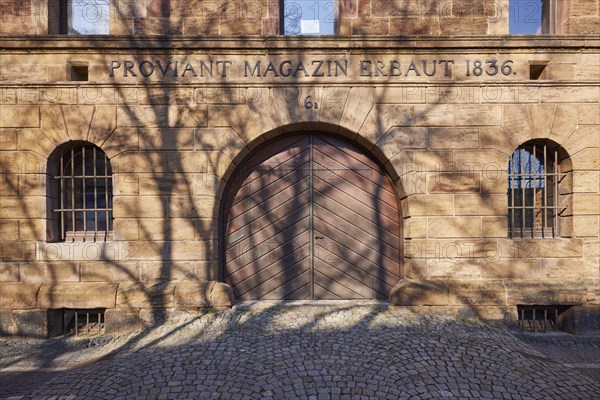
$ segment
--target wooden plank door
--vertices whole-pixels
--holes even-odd
[[[225,216],[225,281],[232,286],[238,299],[386,299],[391,289],[399,279],[400,265],[400,222],[396,199],[391,182],[379,166],[359,148],[341,139],[329,135],[303,134],[284,138],[262,148],[245,163],[226,197]]]
[[[333,137],[316,135],[313,139],[313,192],[314,268],[314,299],[388,299],[391,288],[399,281],[399,217],[397,202],[391,182],[378,165],[364,154],[362,150],[342,140]]]
[[[233,287],[237,298],[245,300],[262,299],[277,300],[281,299],[296,300],[310,298],[310,270],[311,266],[310,249],[311,240],[310,227],[310,137],[295,136],[278,141],[255,154],[245,165],[229,193],[225,214],[227,223],[225,241],[226,250],[225,281]]]

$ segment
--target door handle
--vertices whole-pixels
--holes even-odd
[[[315,239],[323,239],[326,237],[322,236],[315,236]]]

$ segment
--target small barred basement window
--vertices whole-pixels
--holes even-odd
[[[558,236],[560,212],[565,208],[560,205],[559,196],[559,183],[565,176],[560,170],[559,150],[544,143],[528,142],[517,149],[510,158],[508,170],[508,214],[509,238],[550,238]]]
[[[104,335],[105,331],[105,309],[68,309],[56,309],[48,310],[48,329],[49,337],[64,336],[83,336],[87,337]]]
[[[575,330],[574,321],[571,313],[569,312],[573,305],[518,305],[517,308],[519,327],[521,331],[540,332],[555,331],[560,330],[572,332]]]
[[[49,196],[51,205],[51,219],[53,228],[49,229],[50,239],[56,241],[103,241],[111,237],[113,216],[112,201],[113,194],[112,185],[112,169],[109,160],[103,151],[96,146],[85,142],[69,142],[56,150],[51,157],[52,165],[48,165],[51,179]]]

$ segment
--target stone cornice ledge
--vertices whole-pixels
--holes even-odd
[[[162,50],[264,50],[280,51],[311,50],[379,50],[383,51],[396,50],[414,50],[499,49],[514,50],[533,49],[600,49],[600,35],[579,36],[567,35],[556,36],[536,35],[474,36],[408,36],[404,37],[392,36],[364,36],[358,37],[324,36],[316,38],[281,36],[199,36],[195,37],[183,36],[164,37],[160,36],[62,36],[20,36],[0,38],[0,50],[125,50],[145,50],[149,49]]]

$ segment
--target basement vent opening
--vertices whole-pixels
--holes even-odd
[[[537,63],[533,64],[530,64],[529,68],[530,74],[530,80],[542,80],[546,79],[546,68],[547,64],[545,63]]]
[[[90,337],[103,335],[105,331],[105,309],[56,309],[54,310],[48,310],[48,332],[50,337],[63,336]]]
[[[69,80],[72,81],[87,81],[89,80],[88,69],[88,65],[73,65],[73,64],[69,66]]]
[[[556,331],[560,330],[570,332],[574,331],[574,322],[572,317],[572,313],[567,312],[573,305],[517,305],[519,327],[521,331],[539,332]]]

